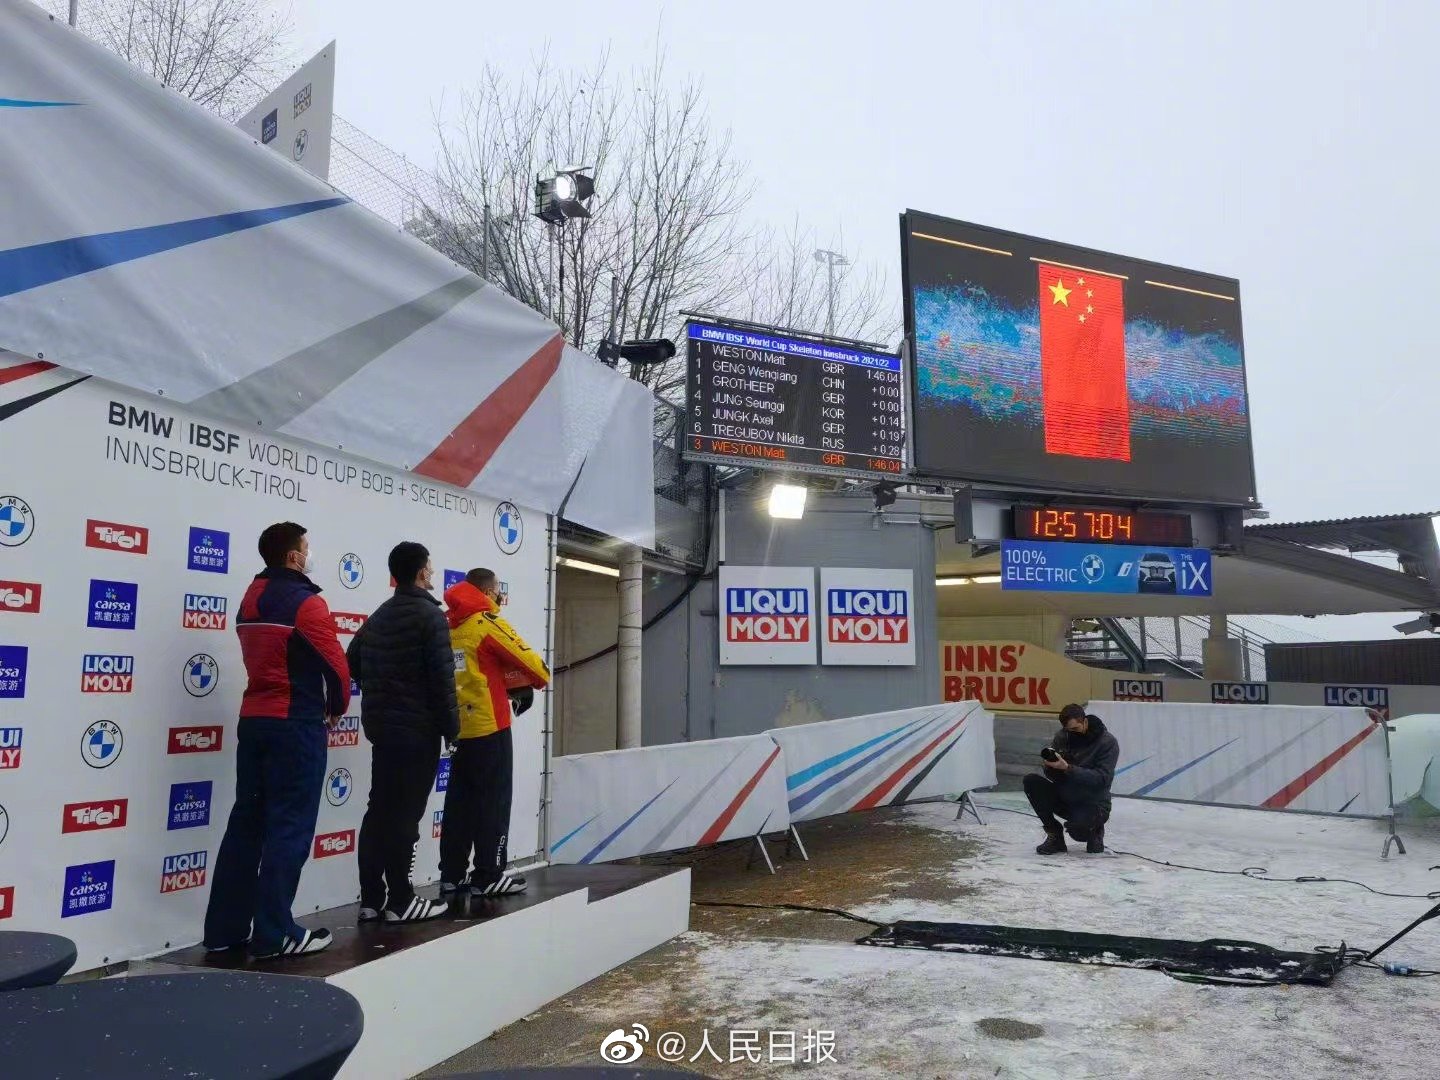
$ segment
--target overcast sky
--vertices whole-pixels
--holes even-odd
[[[1277,521],[1440,509],[1436,427],[1440,374],[1430,336],[1440,288],[1440,220],[1435,193],[1440,176],[1434,48],[1440,37],[1440,4],[1425,2],[1122,3],[1093,0],[922,3],[766,0],[511,4],[440,0],[402,5],[378,0],[294,0],[297,58],[338,39],[337,112],[389,145],[427,164],[435,158],[434,112],[488,60],[518,74],[545,48],[559,66],[586,66],[609,44],[618,71],[647,60],[659,35],[676,72],[702,78],[715,125],[732,130],[735,151],[760,182],[753,213],[781,225],[795,216],[887,272],[899,297],[898,213],[912,208],[1240,278],[1260,497]]]

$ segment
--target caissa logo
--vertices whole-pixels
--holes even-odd
[[[87,626],[91,628],[119,630],[134,630],[137,624],[138,608],[138,585],[133,583],[96,579],[90,581]]]
[[[223,574],[228,573],[228,551],[230,539],[228,532],[191,527],[189,531],[189,549],[187,565],[188,570]]]
[[[123,749],[123,733],[117,725],[109,721],[97,721],[86,728],[82,738],[82,756],[86,764],[94,768],[107,768],[117,760]]]
[[[353,788],[353,781],[350,771],[342,767],[331,771],[326,781],[325,796],[328,803],[332,806],[338,807],[347,804]]]
[[[364,567],[363,562],[359,556],[353,553],[347,553],[339,560],[339,578],[343,587],[353,590],[357,588],[364,582]]]
[[[213,791],[213,780],[172,785],[170,789],[168,830],[204,827],[209,825]]]
[[[35,516],[29,504],[16,495],[0,496],[0,546],[9,547],[17,547],[28,541],[35,532]]]
[[[523,542],[523,520],[519,510],[513,503],[506,501],[498,504],[495,511],[493,523],[495,540],[503,553],[512,554],[518,551]]]
[[[208,696],[218,684],[219,674],[218,662],[208,654],[200,653],[192,656],[185,662],[182,678],[185,689],[193,697],[200,698]]]
[[[25,696],[28,665],[28,646],[6,646],[0,645],[0,699],[19,699]]]
[[[451,758],[447,757],[442,757],[439,762],[436,777],[435,792],[444,792],[448,790],[448,783],[451,772]]]
[[[64,888],[61,917],[65,918],[108,909],[112,906],[115,861],[98,862],[67,867],[65,873]]]

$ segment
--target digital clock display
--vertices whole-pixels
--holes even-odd
[[[1189,547],[1193,544],[1190,516],[1186,513],[1130,510],[1100,507],[1019,505],[1013,509],[1013,539],[1028,540]]]

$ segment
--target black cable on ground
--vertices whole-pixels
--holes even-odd
[[[842,909],[816,906],[783,903],[771,904],[731,901],[708,901],[692,900],[693,906],[736,908],[767,910],[783,910],[826,914],[844,918],[875,928],[883,928],[891,924],[862,917]]]

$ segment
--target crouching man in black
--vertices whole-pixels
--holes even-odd
[[[1067,844],[1058,818],[1066,819],[1068,832],[1077,842],[1086,841],[1088,853],[1104,852],[1104,827],[1111,810],[1110,790],[1119,756],[1118,742],[1097,716],[1087,714],[1079,704],[1067,704],[1058,715],[1062,728],[1042,754],[1043,772],[1024,776],[1024,791],[1046,831],[1047,840],[1035,849],[1043,856],[1067,852]]]

